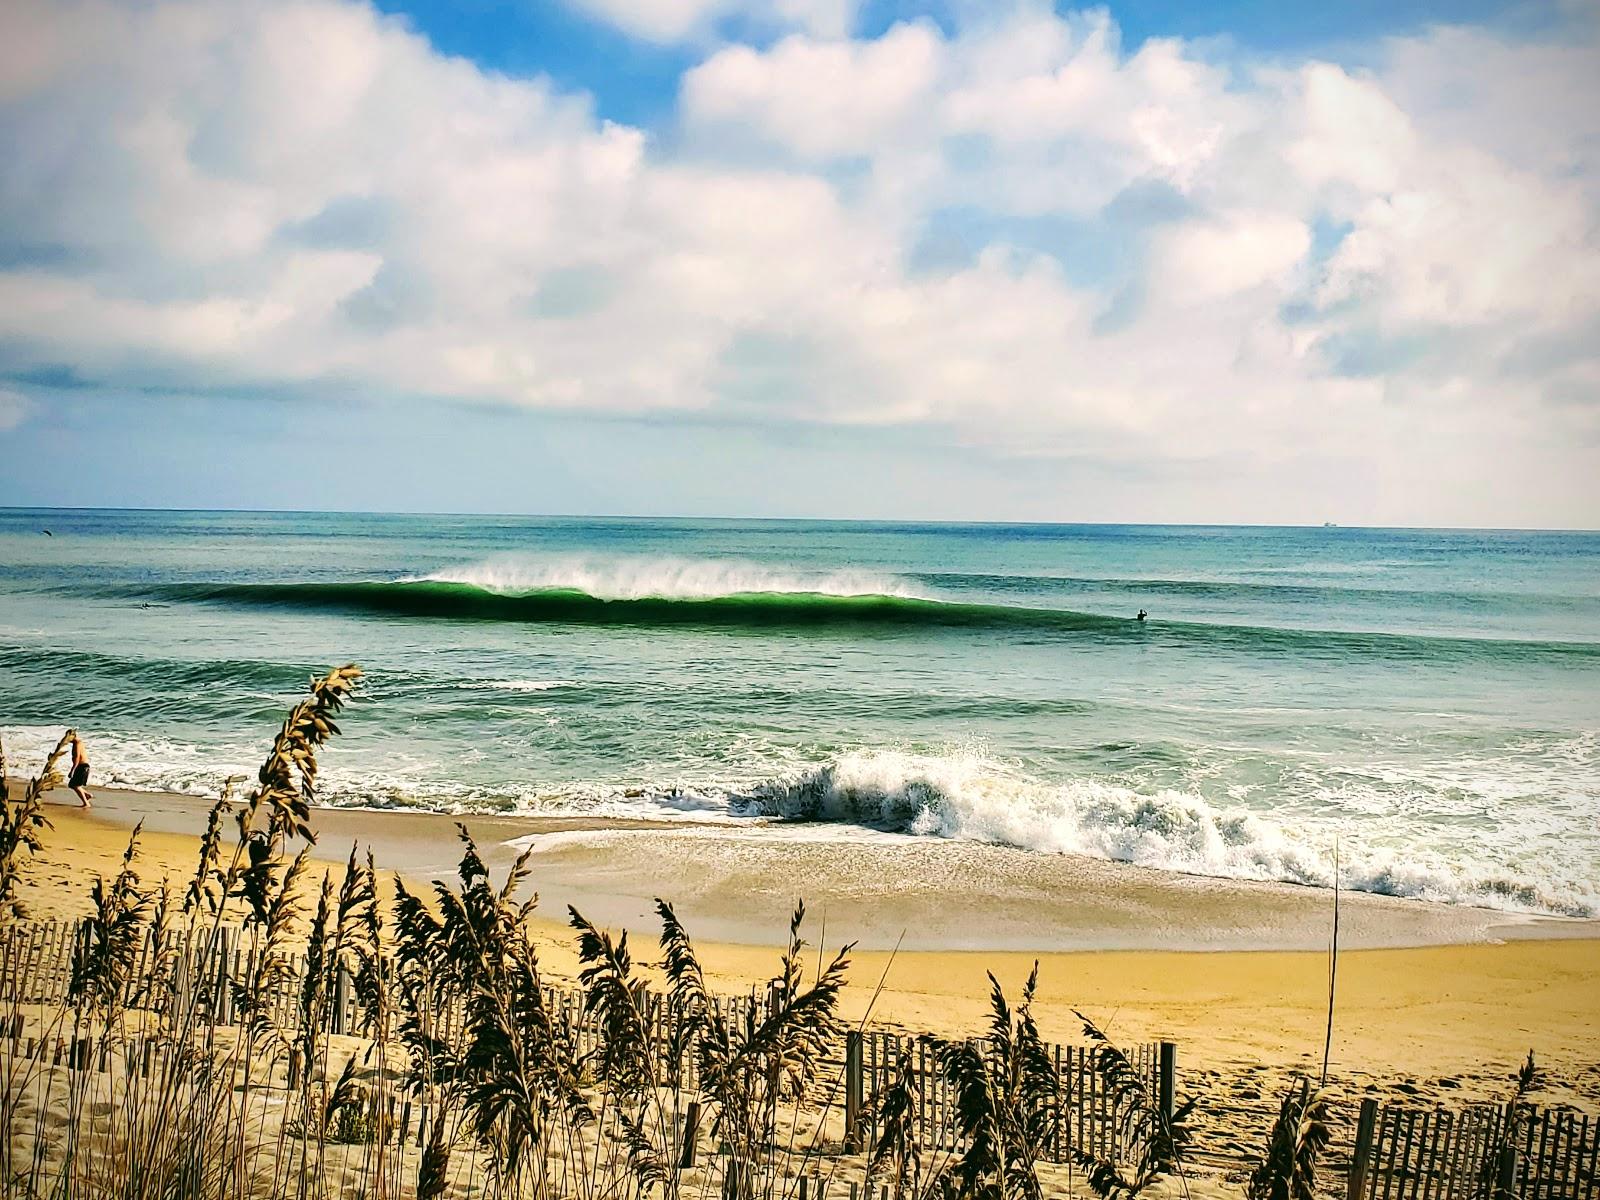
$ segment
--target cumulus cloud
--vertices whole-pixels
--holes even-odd
[[[704,39],[726,30],[762,33],[798,29],[819,36],[842,37],[849,32],[856,16],[857,0],[569,0],[575,7],[642,40],[665,43]]]
[[[604,414],[685,413],[698,420],[916,427],[946,443],[1003,455],[1282,471],[1387,489],[1460,488],[1492,476],[1531,489],[1555,521],[1594,506],[1600,313],[1600,178],[1596,43],[1545,45],[1447,27],[1373,48],[1364,71],[1329,62],[1261,63],[1163,39],[1128,50],[1104,10],[1062,16],[1038,7],[1000,8],[952,31],[912,20],[872,38],[850,38],[851,5],[792,1],[760,9],[772,28],[796,30],[765,46],[721,45],[684,76],[670,137],[599,121],[586,98],[441,55],[404,24],[343,0],[163,0],[135,7],[89,0],[13,0],[0,11],[0,368],[17,390],[64,370],[92,386],[244,391],[323,389],[426,402],[443,398]],[[616,10],[648,37],[685,38],[736,13],[712,0],[672,0]]]
[[[20,425],[31,414],[33,406],[30,401],[15,389],[0,387],[0,432],[11,430]]]

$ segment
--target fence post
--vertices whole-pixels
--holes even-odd
[[[1361,1200],[1366,1188],[1377,1117],[1377,1100],[1369,1097],[1363,1099],[1359,1114],[1348,1183],[1347,1200]]]
[[[1497,1164],[1495,1200],[1512,1200],[1516,1193],[1518,1158],[1517,1151],[1514,1145],[1506,1145],[1501,1150]]]
[[[1158,1046],[1158,1102],[1161,1124],[1158,1146],[1163,1150],[1160,1156],[1160,1166],[1165,1169],[1171,1169],[1176,1147],[1176,1136],[1173,1126],[1176,1105],[1175,1101],[1176,1083],[1176,1044],[1169,1041],[1161,1041]]]
[[[345,1033],[349,988],[349,972],[341,962],[337,967],[331,1016],[331,1032],[337,1036]]]
[[[860,1126],[864,1097],[863,1062],[863,1035],[858,1029],[847,1032],[845,1070],[845,1147],[847,1152],[854,1153],[860,1150]]]
[[[751,1200],[754,1196],[754,1170],[751,1164],[729,1159],[725,1167],[722,1185],[722,1200]]]
[[[218,931],[217,954],[215,969],[214,997],[212,1005],[213,1023],[217,1025],[229,1025],[233,1024],[232,1009],[231,964],[233,941],[233,930],[224,924]]]
[[[69,997],[71,989],[74,967],[81,963],[86,966],[93,941],[93,918],[85,917],[79,920],[75,935],[73,951],[68,960],[67,967],[67,985],[66,990]]]
[[[683,1128],[681,1147],[677,1165],[679,1170],[689,1170],[695,1166],[697,1136],[700,1111],[700,1101],[690,1101],[686,1109]]]
[[[1176,1073],[1177,1049],[1176,1044],[1170,1041],[1161,1041],[1159,1045],[1159,1101],[1162,1118],[1169,1128],[1175,1113]]]
[[[1513,1200],[1516,1194],[1518,1159],[1516,1145],[1519,1112],[1515,1102],[1508,1102],[1504,1110],[1504,1124],[1505,1136],[1495,1164],[1495,1187],[1492,1200]]]

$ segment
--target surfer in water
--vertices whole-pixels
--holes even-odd
[[[71,741],[72,763],[68,786],[79,798],[81,807],[87,808],[91,806],[92,794],[88,791],[86,786],[89,778],[90,764],[81,739],[74,730]]]
[[[1146,620],[1148,615],[1145,609],[1141,608],[1136,615],[1136,621],[1143,624]]]

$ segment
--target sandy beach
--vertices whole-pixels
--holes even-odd
[[[1161,1037],[1179,1043],[1184,1089],[1217,1091],[1208,1122],[1262,1108],[1291,1073],[1320,1062],[1326,999],[1326,950],[1329,895],[1306,888],[1234,884],[979,847],[958,847],[951,860],[973,877],[947,877],[937,908],[921,889],[897,887],[895,853],[938,853],[943,847],[831,846],[827,870],[819,870],[814,846],[671,831],[636,822],[577,838],[575,823],[475,817],[469,824],[493,871],[503,870],[529,835],[550,841],[533,859],[551,971],[570,974],[576,968],[563,906],[572,902],[597,921],[630,927],[645,960],[656,931],[644,908],[654,893],[673,899],[696,940],[714,987],[742,992],[772,974],[785,913],[799,894],[809,900],[811,940],[859,941],[844,1012],[915,1030],[952,1034],[977,1031],[986,1009],[986,970],[1015,991],[1037,957],[1041,981],[1037,1012],[1046,1037],[1073,1040],[1080,1008],[1128,1043]],[[1503,1093],[1514,1065],[1533,1047],[1549,1073],[1545,1100],[1600,1106],[1600,943],[1593,922],[1539,920],[1369,896],[1346,896],[1332,1065],[1347,1093],[1440,1099],[1493,1098]],[[113,871],[135,821],[145,822],[139,863],[145,879],[189,876],[206,805],[195,798],[100,789],[92,811],[53,803],[45,852],[27,868],[22,898],[37,915],[81,913],[94,873]],[[415,881],[450,875],[459,852],[452,820],[438,815],[317,810],[318,856],[339,864],[357,840],[384,867]],[[908,931],[900,951],[892,952],[896,921]],[[1240,950],[1249,939],[1277,949]]]

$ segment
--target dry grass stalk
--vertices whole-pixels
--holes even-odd
[[[261,770],[260,783],[238,821],[239,839],[228,868],[221,867],[221,819],[227,808],[226,794],[212,813],[197,869],[175,926],[169,891],[143,887],[134,866],[139,832],[136,827],[117,877],[93,884],[94,909],[74,944],[64,1004],[38,1006],[15,974],[0,995],[0,1014],[16,1034],[30,1017],[41,1047],[66,1039],[70,1046],[64,1072],[55,1056],[21,1056],[11,1038],[0,1071],[4,1157],[0,1159],[0,1187],[6,1196],[117,1194],[132,1199],[173,1195],[246,1195],[258,1189],[259,1148],[250,1140],[252,1077],[257,1054],[283,1038],[265,1012],[251,1010],[262,968],[278,972],[294,932],[293,888],[303,857],[283,876],[280,851],[286,836],[308,833],[303,817],[314,791],[317,751],[337,729],[331,720],[362,674],[350,665],[312,682],[310,697],[293,708]],[[17,804],[5,800],[0,881],[12,919],[18,851],[38,848],[39,831],[49,826],[38,806],[44,792],[61,782],[56,766],[72,739],[68,731]],[[250,942],[245,980],[237,977],[228,921],[241,918]],[[246,1019],[240,1030],[224,1029],[223,1017],[236,1001]],[[53,1127],[64,1108],[68,1129],[63,1139]],[[255,828],[256,813],[267,813],[265,828]],[[308,1191],[304,1172],[296,1194]]]
[[[1120,1143],[1138,1149],[1128,1169],[1122,1164],[1081,1147],[1073,1147],[1072,1156],[1087,1171],[1089,1187],[1100,1197],[1132,1197],[1141,1194],[1169,1170],[1175,1170],[1180,1187],[1188,1195],[1181,1158],[1185,1140],[1185,1120],[1194,1102],[1187,1103],[1169,1118],[1151,1091],[1148,1082],[1130,1059],[1092,1019],[1077,1011],[1085,1035],[1093,1045],[1092,1062],[1110,1096]]]
[[[23,864],[23,851],[31,856],[41,848],[43,831],[52,828],[42,804],[44,794],[65,782],[57,767],[71,743],[75,731],[68,729],[46,759],[41,772],[27,783],[20,798],[14,802],[9,795],[9,781],[0,763],[0,928],[8,921],[18,920],[26,915],[24,908],[16,898],[16,890]]]
[[[1024,987],[1022,1003],[1013,1013],[998,982],[991,973],[991,1014],[985,1043],[932,1041],[939,1067],[957,1094],[956,1115],[966,1151],[934,1179],[934,1187],[978,1200],[1039,1200],[1038,1162],[1060,1138],[1060,1078],[1041,1040],[1030,1010],[1039,984],[1037,962]]]
[[[1313,1089],[1304,1081],[1285,1096],[1269,1136],[1266,1150],[1249,1178],[1246,1189],[1247,1200],[1315,1200],[1318,1196],[1317,1163],[1331,1140],[1329,1118],[1332,1096],[1326,1088]]]

